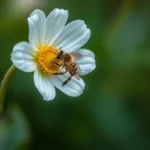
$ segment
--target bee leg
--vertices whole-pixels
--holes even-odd
[[[54,61],[50,61],[55,65],[60,67],[61,66],[63,65],[61,64],[59,64]]]
[[[62,86],[66,85],[71,79],[72,78],[72,74],[68,79],[63,82]]]
[[[61,75],[65,74],[68,70],[64,71],[66,72],[61,72],[55,73],[52,75]]]

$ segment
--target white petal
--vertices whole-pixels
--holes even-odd
[[[62,86],[63,82],[69,77],[69,73],[64,74],[66,75],[58,75],[52,76],[51,80],[54,85],[64,93],[69,96],[74,97],[80,96],[82,94],[85,87],[85,83],[84,82],[82,79],[78,80],[76,78],[72,77],[72,78],[66,85]]]
[[[65,51],[68,52],[72,52],[80,48],[89,40],[91,32],[90,33],[90,29],[87,29],[87,27],[84,22],[85,21],[77,20],[75,21],[74,21],[65,26],[64,30],[62,32],[56,41],[54,45],[57,47],[55,48],[60,48]]]
[[[84,75],[85,75],[93,71],[96,67],[95,56],[93,52],[89,50],[83,49],[81,49],[78,51],[76,51],[84,56],[78,61],[77,62],[77,63],[79,66],[81,70],[83,76]]]
[[[41,75],[41,74],[37,69],[34,73],[34,82],[36,87],[40,93],[43,97],[43,99],[49,101],[49,100],[53,100],[55,98],[56,92],[54,86],[51,82],[49,78]]]
[[[49,15],[47,18],[46,23],[46,33],[45,44],[49,45],[49,46],[53,44],[53,43],[60,34],[62,31],[65,25],[68,18],[68,12],[67,10],[59,9],[54,9]]]
[[[21,42],[17,44],[16,44],[13,49],[13,51],[11,55],[11,59],[14,65],[21,70],[27,72],[31,72],[35,70],[37,66],[37,64],[35,63],[33,55],[35,55],[34,52],[29,44],[30,43],[25,42]]]
[[[44,42],[45,33],[46,25],[46,17],[44,13],[40,10],[34,10],[31,14],[29,18],[28,17],[29,31],[29,41],[30,43],[35,49],[40,46],[43,46]]]

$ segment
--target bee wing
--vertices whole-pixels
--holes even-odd
[[[76,74],[76,75],[73,76],[78,80],[80,80],[80,75]]]
[[[75,75],[73,76],[77,79],[80,80],[80,76],[82,75],[82,72],[78,64],[79,63],[76,63],[77,69],[77,71]]]
[[[71,53],[71,55],[76,59],[74,60],[78,61],[84,56],[82,54],[78,53]]]

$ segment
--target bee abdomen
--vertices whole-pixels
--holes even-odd
[[[74,67],[75,69],[76,65],[73,61],[72,66],[73,69]]]
[[[75,65],[74,71],[77,71],[77,67]]]

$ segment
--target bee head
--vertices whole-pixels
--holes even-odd
[[[63,51],[60,51],[57,56],[57,59],[61,59],[63,56]]]

